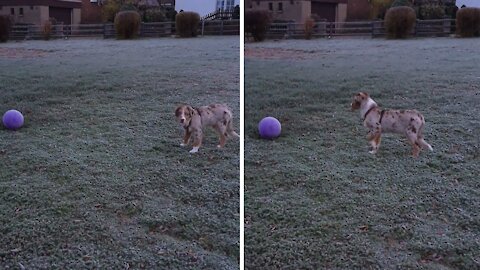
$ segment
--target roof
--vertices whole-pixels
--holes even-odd
[[[81,8],[82,5],[81,0],[75,1],[50,0],[0,0],[0,6],[50,6],[68,8]]]

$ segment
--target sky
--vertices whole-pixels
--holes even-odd
[[[176,0],[176,10],[179,11],[182,9],[185,11],[194,11],[200,14],[200,16],[203,16],[214,11],[216,2],[216,0]],[[465,4],[468,7],[480,7],[480,0],[458,0],[456,1],[458,8]],[[241,0],[235,0],[235,4],[239,4]]]
[[[480,7],[480,0],[456,0],[456,5],[459,7],[463,6],[461,5],[466,5],[468,7]]]
[[[199,13],[200,16],[203,16],[215,11],[216,0],[176,0],[175,5],[175,9],[178,11],[182,10],[187,11],[193,11]],[[241,0],[235,0],[235,4],[239,4]]]

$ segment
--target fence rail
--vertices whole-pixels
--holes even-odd
[[[53,25],[50,32],[50,38],[54,39],[59,38],[82,37],[89,37],[112,38],[116,37],[115,26],[109,22],[108,24],[99,24],[57,25]],[[219,21],[211,20],[200,22],[198,33],[200,35],[239,35],[240,31],[240,20]],[[160,23],[142,23],[140,27],[139,36],[142,37],[165,37],[175,35],[175,22],[162,22]],[[45,37],[45,33],[43,27],[39,25],[14,25],[11,30],[10,37],[13,40],[44,39]]]
[[[361,36],[382,37],[386,36],[384,21],[349,22],[332,22],[320,21],[315,23],[315,25],[312,30],[311,37],[347,36]],[[447,36],[455,32],[455,20],[449,19],[442,19],[440,20],[417,20],[415,27],[411,34],[414,36],[424,37],[429,36]],[[267,38],[277,39],[282,38],[304,38],[306,33],[305,28],[305,24],[289,23],[272,23],[267,32]]]

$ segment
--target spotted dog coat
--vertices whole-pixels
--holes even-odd
[[[232,112],[226,105],[220,104],[211,104],[211,105],[194,108],[188,105],[181,105],[176,108],[175,115],[178,122],[182,125],[185,130],[183,141],[180,145],[184,146],[188,145],[189,141],[192,140],[193,148],[190,153],[198,152],[198,150],[202,143],[203,137],[203,131],[205,127],[210,126],[218,133],[220,140],[218,147],[220,148],[224,146],[228,137],[240,137],[233,129],[232,116]]]
[[[380,145],[382,132],[386,132],[404,134],[407,138],[412,146],[412,156],[417,157],[421,149],[426,148],[432,151],[434,149],[423,139],[423,129],[425,122],[423,115],[415,110],[384,110],[380,109],[375,101],[366,93],[360,92],[355,95],[351,106],[353,111],[359,109],[364,124],[369,130],[367,138],[372,146],[371,154],[377,153]]]

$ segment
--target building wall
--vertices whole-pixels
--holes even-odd
[[[311,1],[298,0],[292,1],[288,0],[280,1],[254,1],[246,1],[245,5],[247,10],[251,9],[254,10],[267,10],[271,12],[273,20],[282,21],[294,21],[298,23],[302,23],[310,16],[311,10]],[[280,10],[280,3],[282,7],[282,10]]]
[[[102,23],[102,10],[101,5],[99,5],[95,3],[91,3],[90,0],[82,0],[81,21],[81,23],[86,24],[91,24]]]
[[[347,19],[347,4],[345,4],[339,3],[337,6],[336,18],[336,22],[345,22]]]
[[[73,9],[72,10],[72,22],[70,23],[75,24],[80,24],[81,22],[81,9],[79,8],[75,8]]]
[[[21,23],[41,25],[50,18],[49,10],[49,6],[56,6],[57,4],[66,8],[75,6],[79,8],[71,8],[71,13],[72,21],[69,23],[75,24],[79,24],[81,19],[81,11],[80,6],[81,0],[74,0],[52,1],[43,0],[39,1],[15,0],[17,1],[4,1],[0,2],[0,3],[5,5],[0,6],[0,14],[5,15],[10,15],[13,17],[14,23]],[[11,9],[14,9],[14,15],[11,15]],[[20,15],[20,10],[23,9],[23,15]],[[44,3],[45,5],[39,3]]]
[[[48,19],[48,6],[2,6],[0,10],[0,15],[10,15],[13,19],[15,23],[38,24],[40,22]],[[20,10],[23,9],[23,15],[20,15]],[[11,14],[11,9],[15,10],[14,11],[14,15]]]
[[[304,23],[306,19],[310,17],[312,13],[312,5],[316,5],[316,7],[323,4],[334,5],[335,9],[334,14],[332,14],[336,21],[344,22],[347,17],[347,0],[314,0],[316,1],[308,0],[245,0],[245,10],[269,10],[272,14],[273,20],[290,21],[294,21],[297,23]],[[279,3],[282,3],[283,11],[279,11]]]
[[[347,16],[347,20],[350,21],[357,21],[370,20],[371,18],[372,11],[372,7],[369,0],[349,0],[348,3]]]

